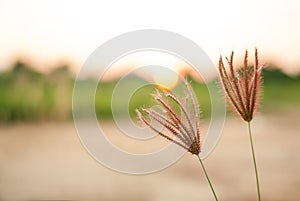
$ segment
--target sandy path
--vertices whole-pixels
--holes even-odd
[[[82,146],[77,136],[73,123],[56,123],[22,124],[0,127],[0,200],[105,200],[156,201],[175,200],[205,201],[214,200],[196,158],[188,154],[172,166],[162,171],[153,174],[141,176],[124,175],[110,170],[102,166],[92,159]],[[299,112],[293,112],[279,115],[259,116],[254,123],[254,137],[260,174],[262,194],[265,201],[295,201],[300,200],[300,129]],[[250,158],[250,149],[246,132],[246,125],[237,118],[227,120],[224,129],[224,133],[217,147],[210,157],[204,161],[220,199],[230,201],[238,200],[251,201],[256,200],[256,193],[253,167]],[[106,128],[111,130],[111,139],[116,145],[138,150],[147,151],[154,149],[165,143],[159,138],[150,143],[135,144],[132,140],[126,141],[125,137],[118,136],[118,131],[109,123],[105,123]]]

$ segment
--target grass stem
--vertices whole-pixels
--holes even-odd
[[[254,149],[253,141],[252,137],[251,126],[250,122],[248,122],[248,129],[249,135],[251,146],[252,155],[255,171],[256,178],[256,182],[258,197],[258,201],[261,201],[260,187],[259,182],[258,173],[256,161]]]
[[[216,201],[218,201],[218,199],[214,189],[210,180],[208,176],[207,172],[203,163],[202,160],[198,154],[197,156],[199,160],[203,170],[205,174],[207,180],[209,184],[214,196]]]

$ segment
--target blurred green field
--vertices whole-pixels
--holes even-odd
[[[74,79],[66,66],[59,67],[50,73],[44,74],[37,72],[22,62],[17,62],[11,70],[0,72],[0,122],[33,121],[53,120],[55,121],[68,120],[72,119],[72,94]],[[300,75],[292,77],[285,74],[276,68],[266,68],[263,73],[264,81],[261,105],[261,111],[267,113],[278,109],[291,108],[296,106],[300,106]],[[95,99],[95,105],[96,113],[99,118],[108,119],[112,118],[111,105],[111,97],[118,80],[107,82],[103,82],[99,83]],[[155,86],[146,86],[136,91],[130,100],[129,107],[121,107],[117,110],[120,115],[126,113],[128,108],[130,114],[134,116],[136,108],[143,106],[149,106],[153,105],[152,97],[148,94],[155,92]],[[192,79],[192,86],[198,98],[202,112],[202,117],[206,118],[210,116],[210,98],[206,86]],[[132,84],[141,78],[131,79],[128,85]]]

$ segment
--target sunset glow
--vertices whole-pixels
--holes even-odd
[[[208,55],[216,65],[220,54],[228,55],[232,49],[239,54],[241,58],[245,49],[253,50],[257,46],[264,61],[278,66],[291,73],[300,71],[300,40],[299,15],[300,2],[295,0],[281,0],[273,1],[269,0],[239,1],[235,0],[225,1],[198,1],[177,3],[173,1],[155,1],[145,4],[139,1],[132,0],[128,1],[111,1],[105,4],[98,1],[79,2],[75,1],[39,1],[35,0],[23,1],[14,1],[3,0],[0,4],[0,23],[1,30],[0,45],[0,69],[5,69],[17,59],[25,58],[43,71],[54,66],[62,61],[71,65],[78,70],[90,54],[99,46],[106,41],[125,32],[141,29],[152,28],[173,31],[185,36],[196,42]]]

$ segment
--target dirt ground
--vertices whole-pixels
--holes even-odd
[[[202,170],[196,158],[188,153],[173,165],[161,171],[152,174],[136,176],[118,173],[103,166],[94,160],[83,147],[77,135],[73,122],[59,123],[55,122],[47,123],[35,123],[4,125],[0,126],[0,200],[68,200],[139,201],[164,201],[168,200],[177,201],[187,200],[192,201],[205,201],[214,200]],[[258,115],[253,124],[253,132],[261,184],[262,197],[264,201],[295,201],[300,200],[300,109],[283,113],[275,113],[271,115]],[[214,151],[204,162],[218,195],[220,201],[252,201],[257,200],[253,165],[251,159],[249,141],[245,124],[238,118],[232,117],[226,120],[221,140]],[[140,151],[148,151],[163,145],[164,139],[156,138],[151,142],[144,141],[139,144],[130,140],[126,140],[126,136],[120,136],[118,130],[113,127],[111,122],[106,122],[104,126],[110,130],[110,139],[115,145],[128,150],[141,149]],[[204,127],[208,127],[207,122],[203,122]]]

